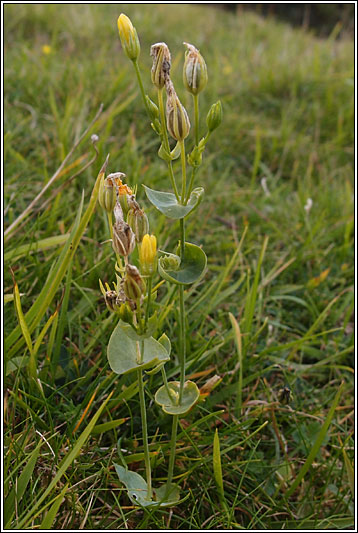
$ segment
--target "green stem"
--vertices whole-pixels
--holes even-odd
[[[194,102],[194,106],[195,126],[195,142],[197,146],[199,143],[199,95],[193,95]]]
[[[140,72],[137,60],[133,60],[133,64],[136,72],[138,82],[140,89],[141,94],[146,110],[149,116],[150,116],[150,114],[149,107],[147,102],[143,84],[142,81]]]
[[[190,197],[191,192],[192,192],[194,181],[196,175],[197,169],[197,167],[193,167],[191,177],[189,184],[187,195],[185,199],[184,205],[186,205]]]
[[[182,177],[182,189],[181,198],[181,202],[183,205],[185,201],[186,187],[186,166],[185,151],[185,147],[184,140],[182,140],[181,142],[180,140],[181,156]]]
[[[177,434],[178,420],[179,416],[174,414],[172,424],[172,431],[170,449],[170,455],[168,471],[167,486],[165,498],[167,498],[169,494],[170,490],[170,486],[172,482],[173,476],[174,467],[176,450],[176,440]]]
[[[185,381],[185,373],[186,351],[186,343],[185,322],[185,318],[184,295],[184,288],[182,284],[179,288],[179,293],[180,315],[180,332],[181,336],[180,345],[181,350],[180,365],[180,379],[179,400],[179,404],[181,403]]]
[[[174,393],[175,392],[171,390],[169,386],[166,374],[164,367],[162,367],[161,370],[163,380],[166,391],[173,405],[177,405],[177,403],[173,395]]]
[[[110,232],[110,236],[113,241],[113,227],[112,212],[110,212],[106,211],[107,215],[108,223]]]
[[[146,470],[147,492],[147,499],[151,501],[152,495],[151,470],[150,458],[148,441],[147,422],[145,402],[144,387],[143,379],[142,370],[138,369],[137,372],[139,391],[140,404],[142,424],[143,443],[145,463]]]
[[[163,96],[163,88],[158,90],[158,100],[160,117],[163,135],[162,133],[162,139],[164,143],[164,147],[167,152],[170,153],[170,147],[167,133],[165,116]],[[171,160],[168,163],[168,169],[171,182],[173,190],[175,194],[177,201],[179,201],[179,195],[176,184]]]
[[[150,276],[148,280],[147,299],[147,304],[146,308],[145,317],[144,330],[146,330],[147,325],[149,317],[150,305],[151,301],[152,285],[152,276]]]

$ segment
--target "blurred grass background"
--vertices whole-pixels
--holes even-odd
[[[338,23],[325,39],[270,17],[239,9],[231,13],[205,6],[182,4],[60,4],[34,5],[4,5],[5,23],[4,111],[5,226],[11,224],[47,182],[103,102],[104,112],[72,159],[74,171],[92,156],[89,137],[92,132],[99,136],[99,160],[41,208],[41,201],[23,226],[6,242],[5,293],[13,291],[9,267],[13,267],[26,312],[41,289],[58,249],[19,255],[20,246],[68,232],[72,224],[83,188],[87,203],[95,177],[105,158],[110,153],[109,172],[125,171],[129,185],[139,185],[138,200],[146,207],[153,231],[160,235],[159,247],[170,251],[177,241],[177,228],[146,203],[140,184],[169,191],[165,165],[157,158],[158,142],[147,121],[130,63],[121,50],[115,21],[122,11],[131,18],[138,31],[142,49],[140,62],[148,95],[155,97],[150,81],[150,45],[161,40],[169,45],[173,57],[172,75],[179,97],[191,114],[192,102],[182,88],[183,40],[198,47],[208,63],[209,83],[200,100],[203,134],[207,109],[219,98],[223,102],[224,119],[207,148],[196,184],[205,187],[205,199],[188,224],[189,240],[204,246],[210,264],[204,282],[186,295],[192,308],[188,340],[190,373],[210,368],[224,380],[192,415],[193,433],[181,433],[183,452],[177,466],[190,499],[183,506],[156,516],[141,515],[129,507],[111,466],[117,435],[111,431],[87,444],[69,478],[71,487],[94,475],[92,488],[70,489],[54,524],[63,529],[83,525],[84,529],[134,526],[140,528],[294,527],[292,521],[311,527],[349,524],[353,504],[339,443],[342,439],[351,457],[353,362],[353,312],[354,46],[350,35]],[[55,428],[68,420],[74,427],[99,382],[106,377],[116,389],[117,397],[130,378],[112,379],[104,352],[112,329],[98,289],[98,278],[109,282],[114,274],[110,247],[99,244],[107,239],[106,219],[98,208],[74,258],[69,308],[61,346],[62,381],[57,381],[45,409],[27,394],[26,374],[12,373],[6,382],[8,465],[14,463],[21,438],[35,446],[39,438],[33,429],[45,431],[51,417]],[[290,503],[285,500],[285,469],[268,407],[256,407],[261,402],[270,402],[285,384],[292,388],[296,413],[278,412],[280,429],[287,440],[290,458],[299,465],[305,459],[342,379],[346,389],[330,435],[299,493]],[[232,417],[237,380],[235,347],[228,311],[240,321],[245,313],[248,280],[252,281],[265,235],[269,238],[262,267],[245,373],[243,400],[249,402],[240,426]],[[218,500],[210,463],[201,469],[189,465],[210,455],[214,426],[219,427],[227,448],[267,418],[271,422],[260,437],[222,456],[226,496],[232,514],[225,513]],[[125,426],[126,447],[133,452],[138,443],[135,437],[139,430],[137,397],[126,403],[115,402],[108,417],[133,417]],[[50,474],[74,436],[48,431],[56,457],[42,455],[40,467]],[[168,421],[160,414],[151,421],[150,436],[160,427],[159,441],[165,444]],[[29,508],[41,485],[33,481],[18,510]],[[5,334],[15,326],[17,320],[10,303],[6,305]],[[226,412],[200,427],[200,418],[218,408]],[[175,343],[175,322],[165,324]],[[234,255],[246,227],[247,232],[241,251]],[[158,476],[165,477],[165,463],[159,461]],[[55,186],[62,184],[72,173],[68,169]],[[103,403],[104,388],[92,406]],[[49,312],[53,312],[62,295],[60,291]],[[87,374],[94,364],[99,374]],[[126,507],[118,512],[117,499]]]

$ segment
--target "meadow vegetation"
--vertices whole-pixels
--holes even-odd
[[[353,527],[353,428],[354,238],[353,200],[354,160],[353,41],[338,27],[325,39],[249,12],[234,14],[196,5],[15,4],[5,6],[4,133],[5,202],[4,291],[5,387],[4,406],[5,490],[4,526],[11,529],[348,529]],[[172,77],[181,101],[191,115],[193,111],[191,96],[182,89],[183,40],[194,44],[205,57],[210,81],[201,96],[202,128],[205,134],[205,115],[213,101],[222,100],[224,120],[210,140],[196,181],[206,195],[186,226],[192,242],[204,248],[209,261],[204,278],[185,291],[185,304],[190,313],[186,326],[187,376],[200,388],[200,401],[179,423],[174,481],[180,485],[183,502],[169,509],[138,509],[130,502],[113,465],[123,461],[132,470],[144,473],[144,457],[137,383],[132,374],[119,376],[110,370],[105,351],[116,321],[105,305],[97,280],[111,281],[115,258],[108,237],[107,214],[89,199],[98,173],[109,153],[109,172],[125,172],[155,231],[160,249],[174,249],[178,240],[177,221],[169,221],[147,201],[142,185],[170,191],[165,162],[156,157],[159,145],[144,110],[132,67],[121,49],[116,24],[119,13],[125,12],[136,26],[141,42],[140,64],[146,91],[154,101],[156,95],[150,80],[150,45],[164,40],[172,52]],[[160,373],[147,377],[148,433],[154,483],[166,481],[171,418],[154,403],[154,393],[162,384]],[[164,284],[155,305],[164,331],[172,341],[172,358],[166,366],[169,379],[178,379],[180,367],[177,354],[179,305]],[[57,172],[56,178],[31,209],[25,210]],[[85,131],[83,139],[60,168],[62,162]],[[99,137],[93,148],[92,135]],[[173,167],[179,172],[180,160]]]

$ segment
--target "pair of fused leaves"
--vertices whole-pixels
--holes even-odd
[[[155,402],[160,405],[165,413],[172,415],[184,415],[195,405],[199,398],[200,392],[197,386],[194,382],[187,380],[184,385],[182,396],[180,403],[179,404],[180,382],[178,381],[168,382],[169,393],[165,385],[158,389],[155,395]]]
[[[181,285],[187,285],[199,280],[206,268],[207,260],[205,253],[201,248],[191,243],[185,243],[184,252],[184,259],[182,260],[178,257],[179,247],[176,254],[168,254],[159,258],[158,265],[158,271],[161,276],[169,282]],[[173,219],[182,219],[195,209],[199,204],[203,195],[204,189],[200,187],[193,190],[186,205],[180,204],[173,193],[156,191],[144,186],[149,201],[162,213],[166,216]]]
[[[170,359],[171,344],[169,338],[164,334],[157,340],[147,334],[139,335],[135,332],[131,326],[121,321],[119,321],[110,338],[107,350],[107,355],[110,367],[116,374],[126,374],[140,369],[145,370],[149,369],[152,371],[158,369]]]
[[[148,490],[147,482],[137,473],[129,470],[119,465],[115,464],[116,471],[120,480],[126,487],[128,496],[134,505],[138,505],[142,507],[151,507],[155,506],[164,507],[172,506],[178,504],[180,500],[179,491],[179,486],[172,483],[169,487],[165,484],[157,489],[153,489],[153,497],[150,499],[147,498],[147,488]]]

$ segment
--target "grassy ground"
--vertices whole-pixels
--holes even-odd
[[[200,387],[217,374],[222,380],[180,424],[175,476],[187,501],[169,511],[146,512],[132,508],[112,464],[119,461],[118,446],[132,470],[144,473],[138,397],[131,375],[118,378],[108,367],[105,349],[114,324],[99,293],[98,278],[111,281],[114,259],[110,248],[105,217],[97,207],[68,271],[31,335],[34,342],[45,324],[58,307],[60,320],[54,318],[37,353],[43,396],[31,383],[27,370],[10,366],[5,385],[5,489],[9,527],[68,529],[291,529],[350,528],[354,525],[351,479],[353,443],[353,42],[346,38],[320,40],[307,33],[247,12],[239,16],[194,5],[5,5],[5,223],[8,228],[46,184],[103,102],[104,110],[51,188],[5,243],[5,294],[12,295],[11,266],[19,288],[24,313],[35,302],[64,243],[60,238],[71,230],[84,189],[86,207],[98,169],[110,152],[109,172],[124,171],[131,185],[144,183],[156,189],[169,190],[165,165],[156,155],[158,144],[145,116],[130,63],[120,48],[115,21],[121,11],[130,16],[139,33],[142,47],[141,65],[151,97],[149,45],[157,41],[167,41],[173,56],[173,77],[184,105],[192,112],[191,101],[181,89],[182,41],[193,42],[202,52],[208,65],[209,83],[200,104],[204,111],[220,97],[225,117],[208,148],[197,182],[205,187],[205,199],[189,223],[189,240],[205,247],[209,267],[203,282],[186,293],[188,320],[188,372]],[[170,421],[154,404],[152,395],[162,382],[156,375],[149,379],[147,402],[150,406],[149,430],[156,485],[166,478]],[[160,236],[159,246],[167,250],[176,243],[178,229],[147,204],[139,186],[138,198],[146,207],[153,231]],[[29,351],[12,335],[18,321],[11,301],[5,307],[6,356],[18,363]],[[213,440],[216,427],[220,438],[224,495],[220,496],[213,470]],[[99,134],[99,159],[68,184],[65,182],[93,156],[89,136]],[[228,313],[234,316],[241,328],[243,346],[242,387],[239,380],[237,337]],[[163,325],[176,348],[176,308]],[[288,407],[276,401],[283,386],[291,388],[292,399]],[[168,366],[170,378],[179,375],[176,358]],[[114,419],[124,423],[111,429],[98,426]],[[111,391],[113,395],[96,421],[95,416]],[[37,242],[59,236],[49,247]],[[54,358],[60,363],[55,373],[49,362]],[[163,288],[160,309],[166,304],[167,292]]]

